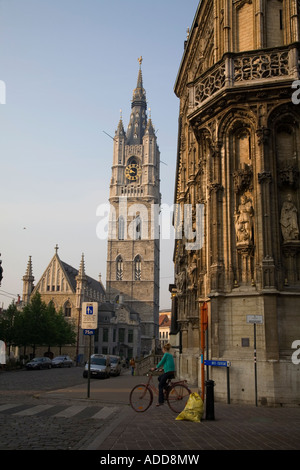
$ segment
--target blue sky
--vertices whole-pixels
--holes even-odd
[[[97,206],[108,203],[112,159],[113,141],[107,134],[114,135],[119,120],[121,108],[125,130],[129,122],[132,93],[136,85],[139,65],[137,59],[143,56],[142,73],[152,120],[156,130],[161,154],[161,181],[162,203],[173,204],[177,141],[179,102],[173,91],[182,56],[187,27],[191,27],[198,4],[198,0],[51,0],[0,0],[0,80],[6,84],[6,104],[0,104],[0,157],[1,161],[0,234],[0,250],[4,275],[0,291],[0,306],[6,307],[17,294],[22,294],[22,278],[25,273],[29,255],[31,255],[36,284],[54,253],[54,246],[58,244],[60,258],[78,269],[83,252],[87,274],[97,279],[100,272],[105,283],[107,241],[97,239],[96,230],[99,219],[96,215]],[[161,240],[161,290],[160,309],[170,308],[168,286],[173,280],[173,242]]]

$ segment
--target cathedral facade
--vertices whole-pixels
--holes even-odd
[[[121,305],[134,315],[138,314],[140,321],[140,345],[137,354],[146,354],[152,351],[158,338],[159,294],[159,238],[158,221],[160,198],[160,155],[155,132],[151,118],[147,116],[147,103],[141,68],[142,60],[141,57],[137,83],[132,96],[130,121],[126,132],[125,132],[121,116],[114,138],[112,173],[110,187],[110,223],[108,240],[107,257],[106,292],[108,301]]]
[[[225,401],[228,394],[227,377],[223,367],[202,366],[210,360],[227,362],[230,373],[230,395],[232,401],[265,404],[299,404],[299,367],[294,348],[300,338],[300,239],[299,235],[300,185],[300,108],[295,97],[299,76],[299,16],[300,2],[295,0],[201,0],[188,36],[175,85],[175,92],[180,101],[175,198],[176,207],[192,206],[192,224],[194,232],[202,230],[201,247],[192,250],[187,248],[189,240],[184,235],[176,240],[174,255],[175,279],[172,287],[173,309],[172,328],[173,340],[179,347],[177,365],[181,375],[203,388],[204,379],[211,378],[215,383],[215,396]],[[199,206],[203,215],[201,225],[196,214]],[[207,324],[201,320],[203,311],[207,311]]]
[[[42,301],[47,305],[52,301],[57,312],[61,310],[66,320],[74,324],[77,337],[75,345],[64,345],[63,350],[64,354],[69,354],[72,359],[78,363],[82,363],[88,359],[88,350],[89,346],[87,338],[83,334],[81,323],[82,306],[83,302],[96,302],[100,305],[105,302],[105,289],[100,279],[96,280],[87,275],[85,271],[85,267],[84,254],[81,258],[79,269],[75,268],[61,260],[58,254],[58,246],[56,246],[54,255],[36,285],[33,271],[32,259],[29,256],[26,272],[23,278],[23,286],[22,307],[28,304],[36,292],[40,293]],[[52,348],[55,356],[59,354],[59,348]],[[38,353],[43,355],[46,349],[42,347]]]

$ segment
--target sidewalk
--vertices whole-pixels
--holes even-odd
[[[215,420],[205,420],[205,405],[203,420],[199,423],[176,420],[176,413],[172,412],[167,405],[157,408],[155,398],[151,407],[145,413],[137,413],[129,406],[129,392],[136,383],[145,382],[146,377],[133,377],[127,373],[114,383],[114,378],[105,381],[91,380],[89,403],[95,401],[113,405],[120,404],[120,412],[118,417],[107,425],[94,439],[89,448],[91,450],[121,451],[125,452],[133,450],[166,451],[235,450],[300,450],[300,408],[272,408],[258,406],[215,403]],[[86,400],[88,387],[84,384],[73,388],[46,393],[48,397],[65,397],[82,400]]]
[[[128,410],[126,417],[118,425],[98,446],[98,450],[169,450],[178,451],[183,450],[187,451],[212,450],[300,450],[300,409],[282,408],[268,408],[220,404],[216,403],[215,408],[215,421],[204,420],[199,423],[175,420],[176,416],[167,405],[157,408],[153,406],[143,414],[136,413],[132,410]]]

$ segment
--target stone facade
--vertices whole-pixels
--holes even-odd
[[[121,117],[114,139],[112,174],[110,189],[110,224],[108,241],[106,287],[107,299],[112,302],[119,301],[122,297],[122,303],[129,308],[132,313],[136,313],[140,316],[141,344],[138,353],[143,355],[150,352],[153,348],[154,342],[158,337],[159,293],[159,242],[158,219],[160,199],[160,181],[159,176],[160,154],[152,121],[146,114],[147,107],[146,94],[143,85],[141,65],[141,58],[137,84],[133,94],[130,120],[126,134]]]
[[[102,304],[99,309],[99,324],[98,333],[95,338],[95,353],[116,355],[124,359],[136,358],[140,356],[140,347],[141,343],[140,332],[140,318],[138,314],[130,311],[130,309],[124,304],[107,302]]]
[[[64,346],[63,353],[68,355],[77,362],[82,363],[88,359],[88,339],[83,334],[81,327],[81,311],[83,302],[97,302],[99,307],[105,300],[105,290],[101,280],[98,281],[86,275],[85,270],[84,255],[82,255],[79,270],[73,267],[61,260],[58,254],[58,248],[56,245],[55,253],[36,286],[34,286],[34,280],[31,256],[29,259],[26,272],[23,278],[23,291],[22,306],[28,304],[31,298],[36,292],[40,293],[42,301],[49,305],[52,300],[57,311],[62,310],[67,321],[74,322],[77,333],[77,340],[74,346]],[[59,348],[52,348],[53,355],[59,355]],[[41,348],[35,355],[44,354],[46,348]]]
[[[193,206],[192,226],[203,233],[201,249],[188,250],[185,236],[176,240],[174,260],[175,266],[175,281],[171,287],[173,302],[173,341],[179,348],[177,363],[180,375],[202,387],[204,382],[200,358],[231,361],[230,373],[231,401],[253,403],[256,395],[259,404],[299,404],[299,365],[292,362],[293,342],[300,339],[300,241],[299,236],[300,184],[300,107],[293,103],[294,82],[299,79],[299,2],[295,0],[201,0],[199,4],[185,47],[174,90],[180,101],[179,130],[175,199],[176,207],[183,208],[187,203]],[[227,400],[227,376],[222,367],[211,367],[204,370],[215,383],[215,397]],[[246,320],[249,314],[262,316],[263,324],[256,325],[257,385],[255,390],[253,351],[254,347],[254,326]],[[208,329],[205,333],[206,347],[201,347],[200,311],[204,303],[208,308]],[[198,224],[197,206],[203,207],[203,224]]]

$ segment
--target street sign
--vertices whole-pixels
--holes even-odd
[[[261,315],[246,315],[247,323],[256,324],[263,324],[263,316]]]
[[[229,371],[230,371],[229,367],[231,366],[231,362],[229,361],[208,360],[207,360],[204,360],[204,365],[209,366],[223,367],[226,368],[227,380],[227,399],[228,405],[230,402],[230,384]]]
[[[229,367],[231,364],[231,362],[230,361],[226,361],[208,360],[204,360],[204,365],[211,366],[225,367]]]
[[[81,328],[85,330],[93,330],[97,329],[98,323],[98,303],[96,302],[84,302],[82,305],[82,313],[81,324]]]
[[[84,329],[83,332],[84,335],[92,336],[95,335],[95,330],[91,329]]]

